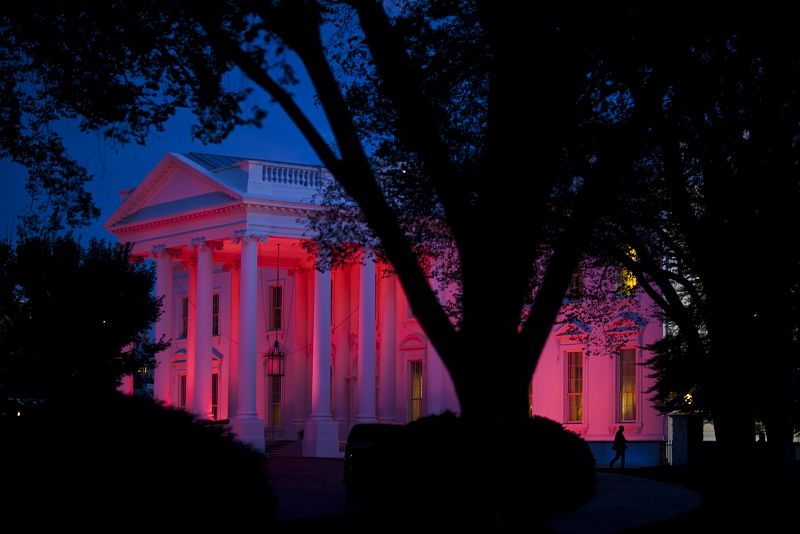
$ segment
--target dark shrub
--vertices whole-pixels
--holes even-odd
[[[4,450],[2,456],[4,508],[24,515],[28,527],[55,525],[97,526],[105,530],[162,527],[244,528],[256,523],[268,529],[276,523],[276,499],[267,481],[264,455],[234,440],[222,427],[198,423],[188,414],[180,410],[165,408],[145,399],[115,396],[103,402],[96,400],[61,407],[57,410],[28,417],[1,417]]]
[[[483,440],[482,436],[468,436],[463,421],[451,411],[436,415],[424,417],[403,427],[401,432],[391,434],[391,439],[382,440],[369,468],[380,473],[386,473],[373,488],[365,488],[363,502],[367,510],[379,513],[400,512],[405,519],[417,518],[426,520],[429,525],[439,517],[454,527],[452,511],[468,525],[470,521],[471,511],[480,505],[475,487],[481,467],[476,465],[471,455],[471,440]],[[529,423],[530,460],[537,487],[541,489],[542,509],[550,516],[562,514],[587,502],[594,496],[594,459],[585,441],[576,434],[564,429],[561,424],[543,417],[533,417]]]
[[[561,424],[545,417],[533,416],[529,423],[529,442],[533,445],[532,454],[534,476],[543,492],[544,509],[552,516],[566,513],[593,499],[595,487],[595,460],[586,442],[577,434],[564,428]]]

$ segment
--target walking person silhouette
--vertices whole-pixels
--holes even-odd
[[[624,435],[624,426],[620,425],[618,430],[615,435],[612,447],[616,454],[610,463],[610,468],[613,468],[615,463],[619,459],[620,461],[620,466],[623,470],[625,467],[625,452],[627,448],[627,440]]]

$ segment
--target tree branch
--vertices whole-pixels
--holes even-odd
[[[417,71],[412,65],[401,38],[390,22],[380,2],[369,0],[350,0],[350,4],[355,8],[377,71],[381,79],[383,89],[397,111],[404,140],[418,153],[431,177],[439,199],[444,209],[457,243],[461,246],[469,221],[468,216],[470,203],[463,181],[457,179],[458,174],[448,158],[449,151],[443,140],[434,109],[421,93],[421,81]]]

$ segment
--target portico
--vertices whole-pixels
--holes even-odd
[[[340,456],[341,424],[354,418],[346,405],[331,409],[332,333],[338,335],[331,321],[331,273],[314,270],[314,260],[301,245],[306,233],[301,218],[314,206],[309,203],[319,181],[327,178],[321,168],[246,161],[226,162],[170,153],[136,190],[128,193],[106,226],[122,240],[132,242],[135,255],[156,260],[157,293],[163,300],[163,312],[156,325],[156,337],[173,341],[171,347],[157,356],[154,390],[157,400],[186,409],[203,419],[227,420],[238,437],[262,451],[266,424],[274,437],[294,438],[304,432],[303,453],[313,456]],[[347,350],[354,343],[353,357],[358,359],[357,369],[364,378],[357,391],[358,420],[376,421],[376,367],[375,266],[371,259],[364,264],[342,269],[332,277],[342,281],[356,273],[354,293],[341,296],[357,313],[358,334],[346,325]],[[287,355],[286,376],[267,377],[264,355],[275,339]]]

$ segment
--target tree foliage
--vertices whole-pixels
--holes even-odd
[[[142,365],[152,366],[154,353],[167,347],[163,341],[150,341],[150,328],[159,313],[160,303],[151,293],[153,286],[153,270],[131,259],[129,246],[121,245],[113,246],[93,239],[85,249],[71,237],[51,239],[31,239],[13,246],[8,243],[0,245],[2,256],[2,302],[0,310],[0,398],[9,403],[34,405],[71,398],[105,397],[114,391],[123,375],[136,373]]]

